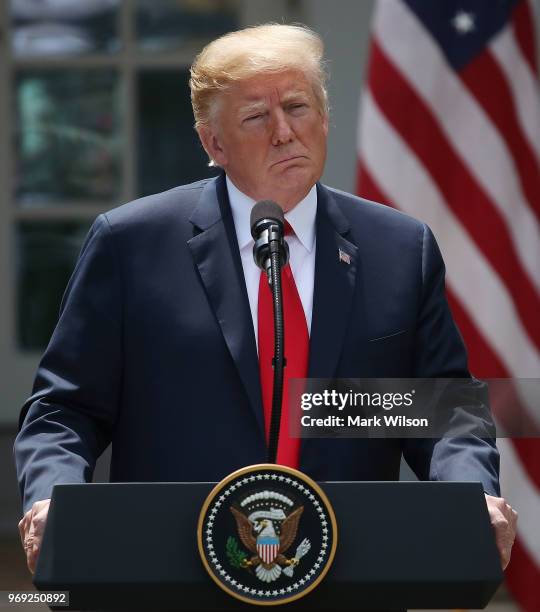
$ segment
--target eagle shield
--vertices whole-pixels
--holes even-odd
[[[262,561],[267,564],[271,564],[277,556],[279,552],[280,544],[279,537],[276,535],[258,535],[256,542],[257,553]]]

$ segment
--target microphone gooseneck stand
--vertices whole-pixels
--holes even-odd
[[[281,419],[284,378],[284,369],[286,365],[285,352],[284,319],[283,314],[281,268],[281,255],[278,249],[272,253],[272,241],[271,243],[271,285],[273,308],[274,332],[273,385],[272,409],[269,433],[268,458],[268,463],[276,463]]]
[[[251,213],[251,231],[255,242],[253,250],[254,261],[268,276],[269,288],[272,292],[274,331],[273,384],[272,409],[270,422],[267,459],[269,463],[276,463],[280,429],[284,381],[284,370],[286,366],[285,349],[284,321],[282,295],[281,268],[288,263],[289,252],[287,243],[284,239],[284,217],[282,209],[273,201],[261,201],[254,206]]]

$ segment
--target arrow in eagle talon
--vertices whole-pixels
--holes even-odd
[[[290,561],[291,564],[287,567],[283,569],[283,573],[289,577],[292,577],[294,572],[294,568],[299,564],[299,560],[311,549],[311,543],[306,537],[298,546],[294,557]]]

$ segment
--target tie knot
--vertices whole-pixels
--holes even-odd
[[[295,234],[293,229],[289,222],[286,220],[285,219],[284,226],[284,230],[285,236],[290,236]]]

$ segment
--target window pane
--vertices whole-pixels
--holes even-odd
[[[119,94],[119,80],[116,71],[109,69],[62,69],[64,70],[19,71],[16,77],[15,92],[15,157],[16,163],[15,188],[18,204],[25,206],[38,206],[65,201],[88,200],[116,201],[120,190],[120,152],[121,138],[118,106]]]
[[[47,345],[57,320],[62,296],[73,269],[84,239],[90,227],[90,223],[72,222],[20,222],[16,229],[17,293],[17,315],[18,345],[24,349],[41,350]]]
[[[138,149],[138,191],[140,195],[148,195],[179,185],[215,175],[217,169],[207,167],[208,160],[193,127],[194,123],[188,87],[189,71],[185,70],[142,71],[138,75]]]
[[[223,33],[238,28],[239,2],[235,0],[136,0],[136,29],[139,46],[142,50],[149,52],[157,52],[171,50],[197,48]]]
[[[117,28],[119,0],[34,0],[10,0],[12,37],[12,50],[17,57],[55,56],[60,55],[77,55],[102,52],[109,53],[119,50],[119,42]]]

